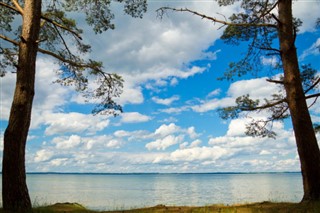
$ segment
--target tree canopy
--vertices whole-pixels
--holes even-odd
[[[299,65],[299,61],[295,44],[299,29],[302,23],[299,19],[293,17],[292,8],[293,0],[260,0],[256,1],[244,0],[217,0],[219,6],[228,6],[238,3],[240,7],[239,12],[234,14],[228,19],[223,20],[185,8],[178,8],[163,7],[158,10],[161,17],[167,10],[182,12],[186,12],[211,21],[225,27],[221,39],[229,44],[236,45],[245,42],[249,45],[245,55],[239,62],[231,62],[222,79],[232,80],[234,76],[240,77],[249,73],[259,72],[262,66],[261,57],[273,56],[277,58],[277,62],[274,68],[281,70],[280,74],[266,80],[279,86],[279,91],[275,91],[270,99],[260,100],[255,100],[246,94],[236,99],[236,105],[220,109],[219,112],[222,118],[226,119],[241,116],[246,116],[248,112],[266,110],[270,112],[270,116],[266,119],[253,119],[246,127],[246,134],[253,136],[258,136],[275,138],[275,132],[272,131],[272,122],[282,120],[290,116],[296,140],[298,154],[300,159],[304,190],[304,195],[302,201],[320,200],[320,151],[309,111],[309,107],[315,103],[320,95],[316,89],[319,86],[320,80],[316,70],[309,65]],[[312,100],[310,105],[306,100]],[[315,24],[319,25],[319,20]],[[315,129],[319,129],[318,124]]]
[[[90,45],[84,43],[81,37],[83,30],[78,27],[75,19],[72,15],[79,14],[83,15],[88,25],[92,26],[95,33],[101,33],[109,29],[115,29],[112,21],[114,15],[110,8],[113,2],[123,3],[125,13],[135,17],[141,17],[146,10],[146,0],[106,0],[102,1],[86,0],[67,0],[63,1],[53,0],[46,1],[36,0],[5,0],[0,2],[0,22],[1,26],[0,33],[0,76],[4,77],[9,70],[16,73],[16,84],[8,124],[4,134],[4,142],[2,170],[2,190],[3,208],[12,212],[28,212],[31,208],[31,202],[26,182],[25,159],[25,148],[31,120],[31,115],[35,90],[35,79],[37,54],[39,53],[53,57],[59,65],[56,82],[66,86],[74,86],[76,90],[84,95],[88,99],[97,99],[98,103],[93,110],[93,114],[116,114],[122,111],[122,107],[113,100],[122,93],[123,79],[118,75],[104,71],[102,62],[86,58],[91,50]],[[96,89],[91,89],[91,85],[96,85]]]
[[[39,47],[38,49],[39,53],[53,57],[60,66],[60,70],[55,70],[58,78],[54,81],[66,86],[74,86],[78,92],[81,92],[88,100],[93,98],[99,101],[93,110],[93,114],[117,114],[122,111],[122,107],[113,100],[114,97],[118,97],[122,93],[123,83],[123,79],[118,74],[105,72],[102,64],[104,63],[90,59],[86,59],[86,54],[92,51],[91,46],[83,42],[82,36],[83,30],[78,27],[74,15],[76,13],[83,14],[88,25],[92,26],[94,33],[101,33],[109,29],[115,29],[113,21],[115,15],[111,10],[111,4],[118,3],[122,3],[124,12],[136,18],[141,18],[143,14],[147,9],[147,4],[146,0],[118,0],[112,1],[108,0],[102,1],[85,0],[81,1],[70,0],[62,1],[53,0],[49,1],[44,1],[42,6],[40,34],[38,40]],[[22,28],[19,16],[24,16],[23,8],[24,6],[24,1],[8,0],[0,1],[0,38],[3,42],[0,43],[0,76],[3,78],[9,69],[14,73],[18,63],[19,40],[21,39],[21,32]],[[90,91],[88,86],[90,80],[95,81],[98,87]]]

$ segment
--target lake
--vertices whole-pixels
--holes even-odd
[[[34,205],[52,204],[58,202],[77,202],[93,210],[112,210],[127,209],[139,207],[154,206],[159,204],[170,205],[189,205],[196,206],[212,204],[228,204],[269,201],[285,201],[296,202],[300,201],[303,195],[302,178],[300,173],[261,173],[239,174],[235,173],[199,174],[53,174],[28,174],[27,179],[30,195]]]

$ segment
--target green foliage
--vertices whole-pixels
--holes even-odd
[[[300,70],[302,71],[300,73],[301,77],[302,83],[305,90],[307,90],[313,86],[315,82],[319,79],[319,76],[317,76],[317,70],[313,68],[311,68],[313,67],[309,64],[306,65],[302,65]],[[320,85],[316,85],[317,88]]]
[[[114,29],[115,25],[111,22],[114,18],[114,15],[110,9],[110,6],[112,2],[111,0],[103,0],[99,1],[93,0],[84,0],[80,1],[76,0],[66,0],[63,6],[67,11],[79,11],[84,12],[86,16],[86,20],[89,25],[93,26],[94,31],[97,33],[101,33],[109,29]],[[124,3],[124,12],[134,17],[142,17],[143,13],[147,11],[147,4],[146,0],[116,0],[116,2]]]
[[[260,101],[251,99],[249,95],[247,95],[249,94],[238,97],[236,100],[236,106],[227,107],[218,109],[219,114],[221,118],[226,119],[233,119],[238,118],[241,112],[246,111],[251,111],[255,110],[257,106],[258,106]]]
[[[242,9],[239,13],[233,15],[229,18],[230,22],[226,27],[221,38],[228,44],[235,45],[242,43],[248,44],[247,52],[242,59],[237,62],[231,62],[228,69],[225,71],[224,76],[219,80],[234,80],[234,78],[243,76],[249,73],[255,75],[261,71],[264,66],[261,61],[261,57],[275,56],[279,57],[278,64],[274,65],[272,69],[282,69],[280,50],[274,47],[278,38],[277,26],[279,25],[278,20],[272,11],[277,5],[277,1],[272,1],[260,0],[256,1],[244,0],[217,0],[220,6],[227,6],[239,2]],[[270,81],[279,85],[279,91],[272,94],[270,98],[263,101],[253,100],[247,95],[237,98],[235,105],[223,108],[218,110],[220,117],[224,119],[231,119],[246,115],[249,111],[259,111],[264,110],[269,112],[270,116],[265,120],[251,120],[246,127],[246,135],[268,137],[274,138],[275,134],[272,130],[272,122],[277,121],[282,121],[290,116],[286,99],[283,94],[284,88],[283,76],[279,76],[279,80]],[[320,80],[317,71],[309,65],[302,65],[300,71],[301,75],[301,79],[305,93],[314,92],[314,89],[319,87]],[[293,22],[294,32],[297,33],[302,24],[301,19],[293,18]],[[320,19],[317,19],[317,26],[320,26]]]
[[[91,60],[85,60],[83,55],[91,51],[91,47],[83,42],[81,36],[83,30],[78,27],[75,19],[69,17],[69,14],[80,14],[85,17],[88,25],[92,26],[95,33],[101,33],[109,29],[114,29],[114,25],[112,22],[114,15],[111,9],[111,3],[116,2],[123,4],[124,12],[136,18],[141,18],[147,9],[147,4],[146,0],[105,0],[101,1],[91,0],[67,0],[63,1],[54,0],[50,1],[43,1],[43,6],[41,26],[39,37],[39,52],[54,57],[61,66],[57,73],[58,78],[55,82],[65,86],[74,86],[77,91],[82,93],[87,100],[94,99],[100,101],[93,110],[93,114],[116,114],[122,111],[121,106],[116,103],[113,99],[120,96],[123,86],[123,80],[119,75],[105,72],[103,68],[102,62]],[[8,70],[15,70],[17,65],[18,53],[18,45],[20,41],[21,29],[21,25],[17,24],[19,20],[17,17],[19,11],[11,0],[0,1],[0,55],[0,77],[4,77]],[[88,85],[91,84],[89,79],[93,79],[94,84],[98,87],[90,91]],[[18,1],[22,7],[24,2]]]

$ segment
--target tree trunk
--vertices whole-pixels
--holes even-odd
[[[298,60],[295,44],[295,30],[293,25],[292,10],[292,0],[280,0],[278,9],[279,13],[279,38],[281,54],[281,59],[283,63],[284,75],[284,84],[286,92],[286,96],[291,116],[296,142],[301,165],[301,169],[303,180],[304,195],[302,201],[307,201],[320,200],[320,152],[306,101],[301,81]]]
[[[4,144],[2,170],[2,192],[3,206],[4,210],[8,210],[13,212],[22,211],[27,211],[31,209],[31,203],[26,182],[25,159],[25,149],[31,118],[32,105],[34,94],[35,72],[35,68],[38,45],[37,41],[39,36],[41,12],[41,0],[24,0],[23,21],[21,39],[19,46],[19,54],[18,63],[16,84],[13,101],[11,108],[9,120],[4,136]]]

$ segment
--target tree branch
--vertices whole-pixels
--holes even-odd
[[[282,103],[287,101],[285,98],[283,99],[273,103],[262,105],[264,106],[260,106],[251,108],[241,108],[242,111],[252,111],[265,109],[270,108]]]
[[[59,28],[58,30],[57,26],[54,25],[54,27],[59,36],[62,41],[62,42],[70,56],[72,56],[72,54],[69,48],[68,47],[68,46],[63,37],[59,31]]]
[[[71,60],[65,58],[57,54],[47,50],[40,48],[38,48],[38,51],[44,54],[49,55],[65,63],[67,63],[71,65],[72,66],[80,68],[91,68],[93,67],[89,65],[84,63],[77,63]]]
[[[283,86],[284,82],[280,80],[266,79],[266,81],[271,83],[282,84]]]
[[[16,8],[19,12],[20,13],[23,15],[24,14],[24,10],[17,1],[18,0],[12,0],[12,1]]]
[[[264,23],[259,24],[247,23],[234,23],[221,20],[208,16],[205,15],[189,9],[187,8],[184,9],[182,8],[179,9],[170,7],[163,7],[156,10],[160,15],[161,17],[165,12],[166,10],[170,10],[180,12],[187,12],[200,17],[203,19],[206,19],[212,21],[216,23],[221,23],[219,24],[230,26],[249,27],[268,27],[277,28],[277,25]]]
[[[67,27],[58,23],[59,22],[56,22],[42,14],[41,17],[44,20],[58,27],[71,33],[77,37],[78,39],[82,40],[82,38],[77,32],[73,31]],[[20,6],[20,9],[4,3],[2,2],[0,2],[0,6],[3,6],[9,9],[14,10],[14,11],[19,13],[19,14],[23,15],[23,10]],[[15,2],[15,0],[12,1]]]
[[[260,16],[260,18],[261,18],[267,15],[268,14],[270,14],[273,9],[278,5],[279,1],[280,0],[276,1],[272,7]],[[266,5],[268,2],[267,0]]]
[[[78,39],[82,40],[82,37],[76,32],[71,30],[67,27],[58,23],[43,15],[41,15],[41,18],[50,23],[56,26],[69,32],[76,36]]]
[[[319,97],[320,95],[320,93],[316,93],[316,94],[309,95],[305,97],[306,99],[315,98]]]
[[[3,2],[0,2],[0,6],[3,6],[7,8],[15,11],[16,12],[20,13],[21,15],[21,11],[20,11],[16,8]]]
[[[320,78],[318,78],[318,80],[304,92],[306,94],[307,93],[315,87],[316,87],[316,85],[320,83]]]
[[[20,43],[7,37],[1,34],[0,33],[0,38],[15,45],[18,46],[19,44]]]

